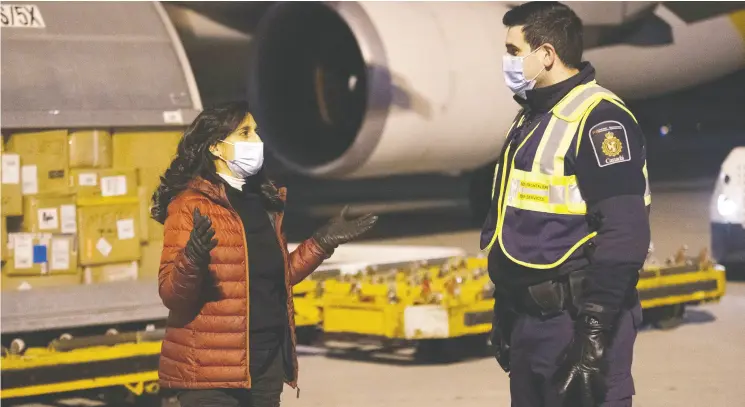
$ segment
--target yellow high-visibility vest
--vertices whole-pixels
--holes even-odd
[[[565,161],[569,154],[578,154],[586,119],[594,108],[604,100],[613,103],[626,112],[636,121],[635,117],[615,94],[592,81],[576,87],[554,106],[539,142],[534,139],[536,130],[543,123],[537,123],[515,150],[512,160],[507,163],[512,146],[508,145],[500,161],[495,168],[492,195],[493,200],[498,186],[502,192],[496,205],[496,227],[489,243],[484,250],[489,252],[497,241],[504,254],[515,263],[534,269],[552,269],[563,263],[568,257],[597,233],[590,230],[586,220],[587,208],[578,184],[576,174],[565,174]],[[645,204],[650,206],[651,198],[646,161],[642,170],[646,181]],[[529,170],[515,168],[515,161],[519,157],[522,162],[533,162]],[[513,123],[507,134],[522,124],[524,116],[520,115]],[[498,180],[500,164],[509,169],[507,179],[504,170]],[[569,152],[576,137],[576,150]]]

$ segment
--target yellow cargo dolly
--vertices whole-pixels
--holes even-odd
[[[458,348],[476,348],[485,344],[485,338],[491,327],[494,287],[486,272],[486,258],[453,258],[444,264],[429,265],[420,261],[410,267],[385,270],[367,269],[354,275],[343,275],[338,272],[322,272],[295,287],[298,329],[321,327],[324,335],[332,337],[337,334],[376,338],[397,343],[417,342],[418,354],[430,359],[449,359],[462,353],[451,354],[454,342]],[[109,388],[126,388],[132,396],[158,396],[157,369],[163,330],[148,331],[58,340],[52,341],[47,348],[24,349],[24,344],[13,341],[9,349],[3,348],[1,398],[5,399]],[[686,257],[682,251],[662,265],[648,264],[640,273],[638,288],[646,320],[662,328],[671,328],[680,323],[685,305],[719,300],[725,293],[725,270],[711,261],[705,253],[694,259]]]
[[[161,341],[148,341],[136,343],[126,343],[109,346],[94,346],[66,351],[59,351],[47,348],[30,348],[24,352],[20,349],[4,352],[2,360],[2,391],[0,395],[2,399],[37,396],[75,391],[91,390],[119,386],[123,386],[136,396],[155,395],[160,391],[157,369],[161,345]]]
[[[307,279],[293,287],[293,292],[295,312],[295,321],[296,327],[314,327],[319,325],[322,320],[322,313],[320,305],[320,298],[317,297],[317,291],[318,281]]]
[[[384,341],[415,341],[432,351],[432,356],[446,351],[442,348],[446,340],[488,334],[491,329],[493,302],[492,294],[494,288],[486,272],[486,258],[470,258],[465,260],[454,259],[443,267],[415,267],[409,270],[396,270],[363,273],[337,281],[326,281],[323,285],[323,333],[327,335],[376,337]],[[640,279],[637,286],[645,316],[645,323],[664,329],[672,328],[681,323],[685,306],[719,300],[725,293],[725,270],[709,260],[706,250],[696,258],[687,258],[682,250],[663,265],[648,264],[640,273]]]

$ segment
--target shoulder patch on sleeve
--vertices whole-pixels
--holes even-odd
[[[589,136],[599,167],[603,167],[619,163],[630,161],[631,157],[627,132],[625,127],[619,121],[604,121],[592,127],[589,132]]]

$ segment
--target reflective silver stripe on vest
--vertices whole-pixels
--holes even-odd
[[[597,94],[604,93],[614,95],[613,93],[602,87],[598,85],[590,86],[584,88],[578,95],[574,96],[570,102],[563,105],[558,113],[565,117],[569,116],[585,102]]]
[[[547,135],[548,139],[545,144],[540,160],[540,169],[542,173],[549,175],[554,175],[554,162],[556,153],[560,145],[566,131],[569,126],[569,122],[554,117],[550,120],[555,122],[553,128]]]
[[[580,204],[585,202],[582,196],[578,184],[571,184],[567,186],[568,192],[567,197],[568,195],[568,202],[574,204]]]
[[[650,186],[646,160],[645,161],[643,168],[643,173],[645,180],[645,191],[644,195],[645,205],[650,205],[651,203],[651,190]]]

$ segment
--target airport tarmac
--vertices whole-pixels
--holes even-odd
[[[728,282],[726,295],[720,303],[688,308],[683,325],[674,330],[664,331],[646,328],[639,333],[633,367],[637,396],[633,399],[636,407],[683,406],[734,407],[745,406],[745,388],[741,382],[745,374],[745,282]],[[493,358],[486,358],[445,365],[404,365],[367,361],[338,360],[324,357],[322,352],[300,357],[300,375],[301,399],[296,399],[293,391],[288,386],[283,396],[283,406],[314,407],[351,406],[358,407],[399,406],[414,407],[447,406],[509,406],[509,380]],[[661,262],[686,243],[693,254],[709,245],[709,201],[714,181],[709,179],[692,182],[664,183],[652,184],[653,200],[651,219],[655,255]],[[439,203],[432,209],[381,215],[380,228],[407,229],[422,222],[437,223],[449,231],[391,238],[369,240],[376,243],[459,246],[471,253],[478,252],[478,229],[464,227],[460,229],[454,225],[468,224],[467,204],[463,201],[449,206]]]
[[[745,387],[741,382],[745,374],[745,282],[729,282],[726,295],[720,303],[688,308],[684,325],[669,331],[645,329],[639,333],[633,369],[637,394],[633,404],[638,407],[678,406],[736,407],[745,405]],[[326,349],[319,347],[300,347],[299,397],[287,386],[282,397],[282,405],[293,407],[423,407],[446,406],[488,407],[509,405],[509,380],[491,357],[473,359],[451,364],[423,365],[412,362],[391,362],[359,357],[340,359],[329,355]],[[290,204],[285,224],[292,242],[309,236],[313,229],[340,208],[343,201],[355,201],[354,212],[382,209],[380,222],[366,241],[387,244],[414,244],[459,246],[472,253],[478,252],[478,230],[470,219],[466,202],[456,196],[443,196],[414,199],[390,196],[379,201],[346,190],[340,192],[338,202],[332,199],[310,205]],[[709,245],[708,203],[713,180],[697,183],[653,184],[652,228],[657,257],[661,260],[673,254],[681,244],[688,244],[692,252]],[[303,201],[315,191],[298,189],[291,196]],[[316,189],[315,194],[323,195],[326,191]]]

